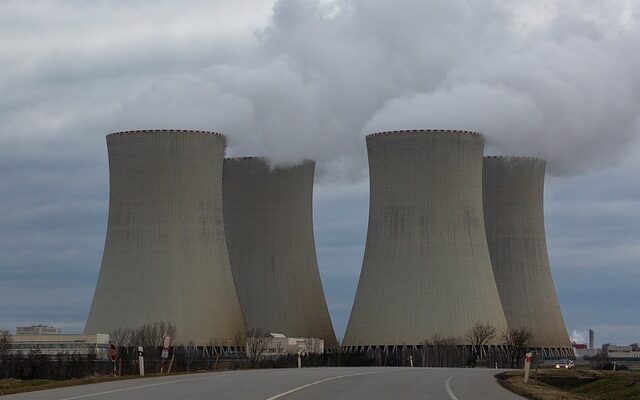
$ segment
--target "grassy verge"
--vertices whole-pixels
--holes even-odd
[[[578,369],[574,370],[565,370],[545,369],[539,371],[538,380],[530,379],[526,385],[523,381],[523,371],[511,371],[503,373],[497,375],[498,381],[502,386],[515,393],[532,400],[607,400],[630,399],[640,399],[640,373],[627,371],[615,372],[608,372]]]
[[[55,380],[41,380],[37,379],[33,380],[7,379],[0,379],[0,396],[5,395],[26,392],[51,389],[68,387],[80,385],[130,379],[140,378],[140,376],[134,375],[117,377],[107,376],[98,376],[75,379],[61,381]],[[167,376],[166,374],[149,374],[144,377]],[[176,374],[172,373],[171,375],[181,375],[182,373]]]

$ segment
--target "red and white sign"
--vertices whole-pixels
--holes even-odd
[[[117,349],[115,345],[113,344],[110,345],[109,355],[111,362],[113,362],[115,363],[117,356]]]
[[[171,338],[169,335],[165,335],[163,341],[163,349],[165,350],[169,350],[171,345]]]

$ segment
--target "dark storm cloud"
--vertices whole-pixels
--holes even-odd
[[[486,133],[488,152],[539,155],[547,157],[551,174],[559,176],[548,185],[549,246],[560,297],[570,329],[585,329],[584,320],[610,327],[611,337],[629,340],[632,325],[624,314],[634,302],[624,282],[637,283],[639,274],[634,269],[640,231],[635,217],[640,196],[632,163],[603,173],[598,170],[640,153],[633,145],[639,130],[640,94],[639,7],[632,1],[549,1],[457,0],[449,1],[281,0],[276,2],[246,1],[193,1],[179,4],[169,1],[97,1],[1,2],[0,12],[0,162],[0,324],[8,327],[27,322],[53,322],[78,331],[84,323],[99,266],[106,226],[108,181],[104,135],[110,131],[157,127],[213,130],[228,133],[230,155],[262,154],[279,163],[309,158],[318,160],[315,212],[316,238],[321,271],[338,336],[342,335],[352,302],[363,253],[367,214],[366,153],[362,135],[375,130],[431,127],[478,130]],[[621,310],[588,316],[587,309],[606,310],[608,302],[594,300],[594,290]],[[606,273],[610,279],[604,284],[599,277]]]

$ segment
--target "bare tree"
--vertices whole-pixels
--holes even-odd
[[[482,359],[482,347],[489,342],[495,338],[497,334],[496,328],[487,322],[483,323],[478,322],[472,326],[465,336],[466,341],[473,347],[474,353],[474,366],[476,359]]]
[[[111,339],[113,343],[116,347],[123,347],[128,346],[131,335],[131,330],[126,328],[119,328],[111,333]]]
[[[0,379],[4,378],[5,364],[9,355],[11,346],[11,337],[8,332],[3,331],[0,335]]]
[[[252,328],[247,331],[246,344],[243,351],[244,356],[248,362],[251,369],[256,368],[260,359],[264,353],[269,347],[273,339],[274,338],[262,329],[256,328]]]
[[[526,328],[521,328],[519,329],[509,329],[502,334],[502,338],[511,358],[511,368],[520,368],[520,361],[525,355],[531,344],[532,334],[530,330]]]
[[[443,337],[440,333],[435,333],[430,340],[428,339],[420,343],[420,349],[419,354],[422,359],[422,366],[433,367],[451,367],[458,366],[465,360],[461,360],[462,354],[462,349],[457,344],[461,342],[461,338],[447,337]]]

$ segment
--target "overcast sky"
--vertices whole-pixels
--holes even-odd
[[[321,274],[337,336],[342,337],[354,297],[364,249],[368,209],[368,186],[364,135],[382,129],[441,128],[481,131],[487,136],[486,154],[543,156],[548,160],[546,199],[547,238],[554,277],[569,333],[578,340],[587,328],[595,328],[597,342],[632,343],[640,340],[640,267],[640,51],[640,5],[634,0],[575,0],[553,1],[502,0],[372,1],[365,0],[105,1],[7,1],[0,2],[0,295],[0,327],[13,329],[20,324],[45,323],[61,326],[65,332],[81,332],[88,312],[102,256],[108,208],[108,172],[105,135],[111,131],[147,128],[177,128],[221,131],[229,136],[228,155],[266,155],[275,163],[291,163],[306,157],[318,160],[315,193],[315,228]]]

